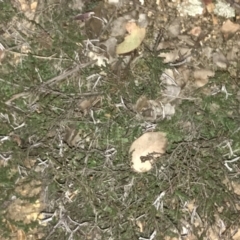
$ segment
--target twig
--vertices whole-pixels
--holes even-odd
[[[41,83],[39,87],[37,87],[39,91],[44,92],[49,91],[54,94],[65,95],[62,93],[47,89],[47,90],[43,88],[49,86],[50,86],[59,82],[63,80],[74,73],[81,69],[86,67],[96,62],[96,60],[84,64],[75,66],[74,68],[68,71],[67,71],[60,75],[50,79],[45,82]],[[9,106],[11,106],[11,102],[21,97],[31,96],[31,92],[29,91],[25,91],[27,92],[23,92],[16,94],[14,94],[9,100],[5,101],[5,104]],[[86,96],[103,94],[101,93],[84,93],[80,95],[82,96]],[[38,98],[34,98],[36,99],[30,104],[32,105],[38,101]]]
[[[59,82],[67,77],[72,74],[76,72],[80,69],[84,68],[91,65],[97,61],[98,60],[94,60],[94,61],[89,62],[85,64],[79,65],[78,65],[72,69],[63,73],[63,74],[48,80],[49,81],[44,82],[41,86],[42,87],[49,85],[49,86],[53,84],[55,84]]]
[[[21,92],[23,93],[14,94],[9,100],[5,102],[6,105],[11,106],[11,103],[12,101],[21,97],[24,97],[29,95],[29,92]]]
[[[30,54],[26,53],[22,53],[16,52],[6,49],[5,50],[5,51],[10,53],[22,56],[29,56],[31,54],[31,56],[35,58],[41,59],[54,60],[61,60],[68,61],[72,61],[72,59],[62,58],[53,57],[55,54],[51,56],[48,56],[50,57],[36,55],[30,53]]]

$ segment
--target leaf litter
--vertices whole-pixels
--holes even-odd
[[[16,188],[12,187],[14,193],[22,196],[10,204],[7,199],[1,200],[7,207],[4,213],[4,221],[12,233],[17,233],[17,239],[26,238],[26,234],[36,234],[36,229],[32,232],[24,229],[16,223],[9,224],[10,220],[22,221],[28,219],[28,223],[37,220],[42,212],[39,222],[47,225],[49,231],[44,238],[49,239],[61,236],[61,230],[71,239],[85,238],[90,239],[191,239],[237,239],[239,223],[235,217],[239,210],[237,206],[238,185],[235,180],[239,173],[237,109],[233,98],[236,94],[239,62],[239,15],[236,1],[227,2],[193,1],[158,2],[154,3],[116,1],[96,3],[91,6],[86,2],[62,3],[55,9],[36,2],[20,1],[16,8],[25,15],[26,19],[17,16],[8,23],[8,30],[2,24],[1,52],[2,82],[11,88],[1,92],[4,106],[1,110],[1,124],[6,128],[1,136],[1,162],[2,172],[11,164],[18,183]],[[32,40],[34,31],[46,34],[55,48],[45,49]],[[133,146],[128,150],[131,143],[145,137],[146,142],[142,142],[138,150]],[[5,64],[7,62],[20,72],[8,78],[10,71]],[[20,161],[31,156],[33,160],[29,167]],[[229,178],[234,190],[227,188],[223,176]],[[160,136],[152,143],[150,135]],[[30,204],[25,198],[37,198]],[[67,16],[66,8],[72,11],[71,16]],[[222,18],[235,17],[235,22]],[[51,199],[46,198],[45,192],[51,193]],[[22,213],[18,216],[13,214],[17,209]],[[12,45],[17,48],[15,54],[11,49]],[[151,204],[155,206],[156,211],[152,212]],[[16,141],[9,136],[19,136]],[[13,144],[14,152],[7,144]],[[64,20],[57,19],[60,13]],[[229,199],[226,191],[233,195]],[[86,36],[85,41],[78,35]],[[150,173],[141,175],[145,170]],[[76,16],[76,10],[82,12]],[[161,227],[155,220],[161,221]],[[161,26],[165,31],[158,31]],[[136,208],[130,203],[137,203]],[[57,21],[49,21],[50,17]],[[36,125],[41,131],[37,132]]]

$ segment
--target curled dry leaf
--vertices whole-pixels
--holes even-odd
[[[132,169],[137,172],[146,172],[152,169],[153,165],[156,160],[156,158],[161,156],[161,155],[165,153],[165,151],[167,143],[166,134],[162,132],[147,132],[133,142],[130,148],[129,152],[132,156],[131,161],[132,165]]]
[[[198,87],[202,87],[208,83],[208,78],[214,76],[215,74],[216,73],[212,71],[207,69],[198,69],[193,72],[193,76],[195,80],[195,85]]]
[[[213,63],[218,66],[218,67],[222,69],[226,69],[228,66],[228,62],[225,56],[220,52],[217,52],[213,54]]]
[[[132,51],[138,47],[139,47],[142,42],[144,38],[146,33],[146,29],[145,28],[141,28],[134,22],[128,22],[126,25],[126,29],[129,34],[125,37],[124,41],[117,46],[116,53],[119,54],[124,54]]]
[[[117,39],[113,37],[110,37],[110,38],[105,41],[106,42],[101,43],[101,47],[102,45],[105,46],[107,54],[109,55],[111,61],[111,58],[115,58],[116,56],[116,51]]]

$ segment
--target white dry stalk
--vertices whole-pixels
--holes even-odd
[[[139,240],[153,240],[155,237],[157,232],[155,231],[157,230],[154,230],[150,237],[151,238],[144,238],[140,237]]]
[[[113,156],[117,153],[117,150],[114,148],[109,148],[111,149],[107,149],[104,154],[105,154],[105,157],[109,158]]]
[[[0,50],[4,50],[5,48],[0,42]]]
[[[92,109],[90,109],[90,115],[93,121],[93,122],[95,126],[97,122],[96,121],[94,117],[94,113]]]
[[[15,130],[21,128],[25,126],[25,123],[19,124],[17,123],[17,119],[15,115],[16,114],[11,114],[13,118],[14,122],[13,120],[13,124],[17,127],[14,127],[14,126],[10,124],[11,127]]]
[[[97,73],[95,74],[93,74],[87,77],[86,79],[87,81],[93,78],[101,76]]]
[[[45,169],[49,167],[48,160],[48,159],[44,161],[42,160],[40,159],[42,158],[37,158],[37,159],[40,163],[39,162],[38,166],[44,166],[42,170],[43,173]]]
[[[74,60],[78,62],[80,61],[78,52],[76,51],[74,51]]]
[[[234,153],[240,151],[240,149],[233,150],[231,146],[232,142],[233,141],[227,141],[226,145],[224,146],[223,147],[223,148],[228,147],[230,152],[229,154],[222,155],[224,156],[228,156],[230,159],[230,157],[234,157],[239,156]]]
[[[71,198],[70,199],[71,195],[71,193],[68,189],[65,193],[65,197],[70,203],[73,202]]]
[[[15,130],[21,128],[25,126],[25,123],[23,123],[19,125],[15,127],[14,128],[11,124],[11,127]]]
[[[5,114],[1,113],[0,116],[0,118],[7,120],[8,124],[10,124],[10,122],[8,114]]]
[[[56,214],[56,210],[54,213],[45,212],[41,212],[41,215],[43,215],[43,219],[38,219],[39,223],[42,225],[47,225],[45,224],[51,221],[52,221]]]
[[[199,220],[202,224],[202,221],[199,215],[196,210],[197,208],[197,206],[195,206],[192,212],[191,217],[191,224],[194,224],[195,219],[197,218],[197,220]]]
[[[145,122],[142,124],[141,125],[144,129],[143,133],[153,131],[156,129],[157,124],[156,124],[149,122]]]
[[[103,49],[99,47],[94,45],[92,42],[99,42],[99,40],[95,39],[91,40],[93,39],[89,40],[91,39],[87,39],[86,43],[86,47],[88,51],[92,51],[93,50],[89,49],[89,44],[92,48],[93,49],[98,49],[102,51],[105,51]]]
[[[131,189],[132,189],[132,187],[134,183],[135,178],[133,176],[129,184],[125,185],[124,186],[124,191],[123,198],[122,196],[123,201],[125,201],[129,194]]]
[[[240,157],[237,157],[231,160],[228,160],[224,161],[224,164],[229,171],[231,172],[234,170],[232,168],[228,166],[228,163],[232,163],[238,161],[240,158]]]
[[[101,21],[101,22],[104,24],[102,25],[107,24],[107,20],[104,18],[102,19],[98,17],[93,15],[92,18],[94,18]]]
[[[25,168],[19,165],[18,165],[17,169],[18,168],[19,175],[23,178],[24,178],[23,174],[26,176],[28,176],[27,172]]]
[[[105,158],[106,158],[105,163],[107,164],[111,164],[112,166],[112,160],[111,159],[117,152],[118,151],[114,148],[109,148],[111,149],[107,149],[104,154]]]
[[[232,143],[232,141],[228,141],[230,140],[226,141],[225,141],[218,145],[218,147],[225,148],[227,147],[229,149],[229,153],[222,156],[225,156],[223,157],[227,156],[229,158],[234,157],[236,157],[230,160],[225,160],[224,163],[225,167],[231,172],[234,170],[228,165],[228,163],[232,163],[238,161],[240,158],[240,157],[235,154],[235,152],[239,151],[240,149],[233,150],[231,145]],[[223,145],[224,144],[226,145]]]
[[[35,72],[36,71],[38,76],[41,83],[43,82],[42,78],[39,72],[39,70],[36,66],[35,68]]]
[[[223,157],[228,156],[229,158],[232,157],[236,157],[237,155],[233,153],[235,152],[239,150],[240,149],[234,150],[232,150],[231,143],[232,145],[232,141],[227,141],[225,146],[222,146],[222,148],[224,148],[228,147],[229,149],[229,153],[228,153],[222,156],[225,156]]]
[[[224,223],[222,219],[219,219],[218,223],[217,224],[219,228],[219,236],[221,236],[226,229],[226,225]]]
[[[93,87],[94,90],[100,81],[101,77],[101,76],[99,75]]]
[[[226,88],[224,84],[221,89],[221,93],[222,92],[226,94],[226,99],[228,99],[228,95],[229,96],[233,94],[228,93]]]
[[[117,104],[114,105],[119,108],[120,107],[122,107],[126,109],[126,107],[123,100],[122,96],[120,97],[121,101],[121,102]]]
[[[3,142],[11,139],[10,138],[9,136],[1,136],[0,138],[0,142]]]
[[[1,153],[0,155],[0,160],[3,160],[4,161],[3,166],[6,166],[8,161],[11,160],[12,156],[12,155],[7,156],[9,157],[4,157]]]
[[[61,135],[59,131],[57,131],[58,135],[57,133],[59,140],[59,145],[58,143],[59,151],[59,156],[62,157],[63,157],[63,140]]]
[[[162,200],[165,195],[166,192],[164,191],[161,193],[160,193],[156,200],[155,200],[153,204],[157,211],[158,209],[159,211],[159,207],[161,207],[161,211],[163,212],[163,201]]]
[[[75,221],[73,221],[70,217],[65,215],[64,212],[66,212],[66,211],[63,206],[60,206],[59,219],[58,223],[54,226],[52,231],[49,234],[46,239],[50,239],[49,237],[54,233],[55,229],[59,228],[59,227],[63,228],[66,232],[70,233],[70,237],[72,237],[67,239],[73,239],[73,234],[76,232],[76,228],[78,229],[78,227],[87,224],[85,223],[80,224]],[[70,222],[76,225],[77,225],[77,227],[74,229],[72,231],[67,220],[70,220]]]
[[[166,117],[164,107],[161,101],[160,100],[160,104],[162,108],[162,118],[165,119],[165,115]]]

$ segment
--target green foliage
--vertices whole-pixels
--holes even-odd
[[[14,9],[13,9],[11,4],[10,1],[1,1],[0,4],[0,10],[1,8],[0,15],[0,20],[1,24],[2,24],[6,25],[12,18],[14,15]]]

